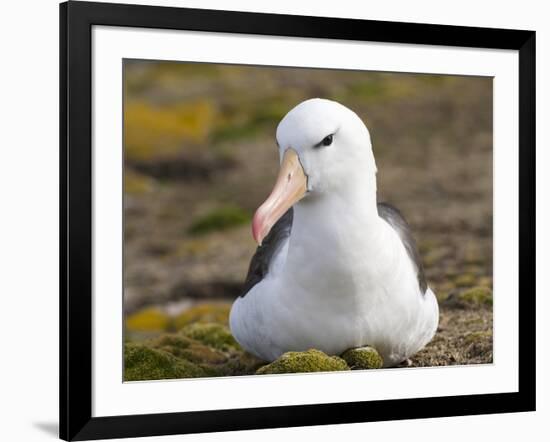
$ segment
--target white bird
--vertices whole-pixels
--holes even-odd
[[[336,102],[323,99],[312,99],[303,102],[291,110],[282,120],[277,129],[277,140],[281,162],[279,175],[272,193],[256,212],[252,224],[253,235],[259,246],[251,262],[243,294],[236,299],[230,312],[230,328],[237,341],[248,351],[266,361],[271,361],[288,351],[304,351],[313,347],[331,355],[338,355],[348,349],[366,346],[373,346],[383,358],[385,366],[394,366],[404,361],[422,348],[432,339],[438,324],[438,307],[435,295],[427,286],[416,245],[406,222],[397,209],[387,204],[377,204],[376,189],[376,167],[368,129],[354,112]]]

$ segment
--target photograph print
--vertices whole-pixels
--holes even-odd
[[[124,381],[271,375],[300,373],[486,364],[493,363],[493,79],[489,77],[320,69],[127,59],[123,61],[124,175]]]

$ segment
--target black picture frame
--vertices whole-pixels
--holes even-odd
[[[60,438],[67,440],[81,440],[299,426],[526,411],[535,411],[535,31],[530,31],[347,19],[235,12],[70,1],[60,5],[60,354]],[[505,393],[324,404],[122,416],[92,417],[92,138],[91,31],[94,25],[168,29],[318,38],[516,50],[519,54],[519,287],[519,392]]]

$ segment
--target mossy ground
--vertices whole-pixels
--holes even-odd
[[[146,335],[145,339],[139,339],[140,334],[130,333],[134,342],[127,342],[125,348],[125,380],[169,379],[175,378],[233,376],[259,374],[272,374],[369,369],[381,368],[383,362],[376,350],[368,347],[348,350],[339,356],[330,356],[314,349],[303,352],[288,352],[272,363],[268,364],[245,352],[234,339],[226,325],[227,316],[217,322],[203,322],[200,316],[194,316],[194,321],[186,323],[180,328],[174,328],[175,319],[166,314],[164,320],[157,324],[166,324],[166,328],[159,328],[153,337]],[[488,300],[492,295],[490,288],[478,288],[454,292],[440,303],[440,324],[435,337],[425,348],[411,358],[412,366],[432,366],[492,363],[492,304]],[[202,304],[195,308],[204,313],[219,309],[219,304]],[[473,298],[476,302],[456,303],[454,299],[460,299],[462,294],[467,299]],[[138,318],[147,316],[136,314]]]
[[[125,347],[125,368],[124,379],[128,381],[198,377],[236,376],[240,375],[253,374],[264,362],[245,352],[235,341],[226,326],[214,323],[196,323],[185,327],[177,333],[161,333],[157,337],[139,342],[127,343]]]
[[[150,347],[146,345],[131,343],[125,344],[125,367],[124,378],[126,381],[170,379],[179,378],[203,377],[209,374],[208,371],[203,369],[199,366],[182,358],[178,358],[167,352]]]
[[[195,323],[182,328],[181,333],[204,344],[216,349],[223,351],[240,350],[240,346],[239,345],[231,334],[228,328],[219,324],[201,324]]]

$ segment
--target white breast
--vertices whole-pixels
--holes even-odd
[[[244,348],[265,360],[273,360],[286,351],[303,351],[314,347],[330,354],[340,354],[349,348],[371,345],[381,353],[386,366],[395,365],[421,349],[434,336],[438,321],[438,306],[433,292],[420,293],[416,272],[397,233],[383,219],[366,216],[359,207],[355,216],[344,216],[337,211],[328,212],[321,222],[310,217],[319,213],[319,206],[312,210],[300,208],[296,211],[290,240],[275,259],[273,268],[264,279],[234,303],[230,317],[230,326],[235,337]]]

